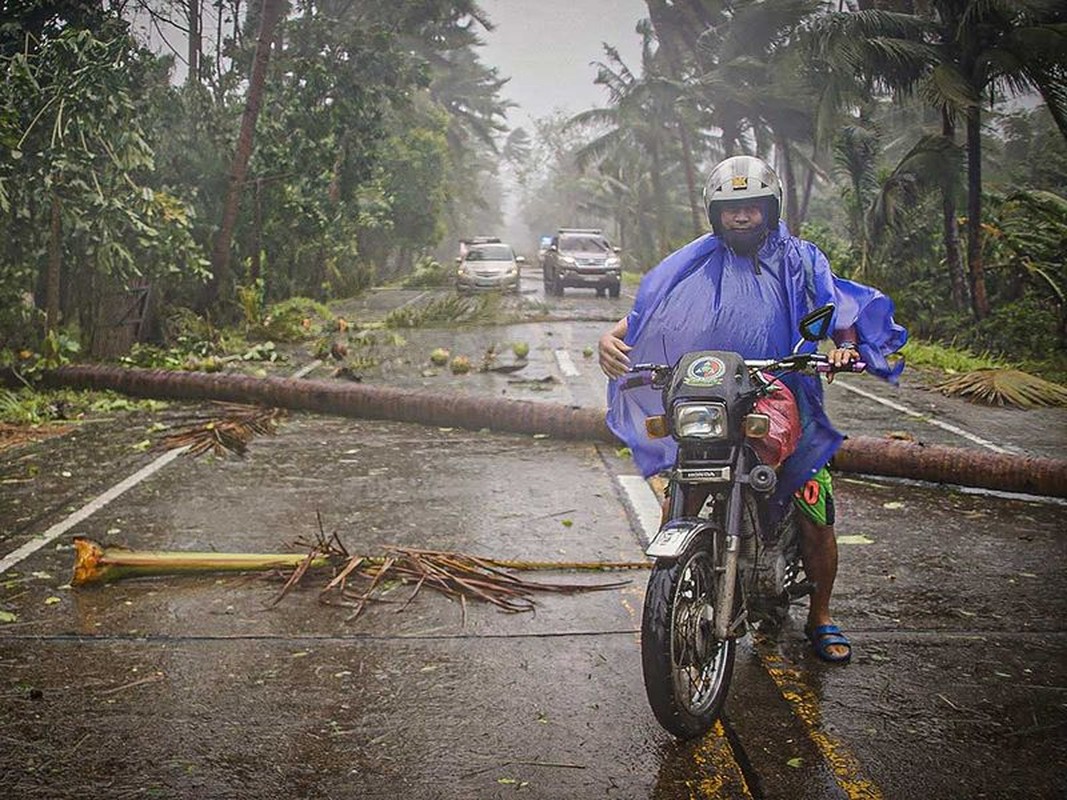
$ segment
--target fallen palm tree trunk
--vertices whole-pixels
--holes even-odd
[[[359,384],[123,368],[108,366],[86,365],[64,367],[44,374],[45,385],[120,391],[130,395],[165,399],[214,400],[249,403],[364,418],[392,420],[530,434],[547,434],[556,438],[618,443],[605,424],[603,410],[491,397],[396,389]],[[877,475],[903,477],[968,486],[1067,498],[1067,461],[983,452],[979,450],[922,445],[872,437],[855,437],[847,440],[834,459],[838,469]]]
[[[843,471],[938,482],[1003,491],[1060,497],[1067,497],[1067,461],[933,445],[923,445],[909,442],[871,437],[850,437],[833,458],[834,467]]]
[[[608,442],[617,441],[604,424],[602,411],[551,404],[460,394],[400,389],[353,383],[269,377],[265,378],[222,374],[124,368],[111,366],[79,365],[63,367],[50,372],[43,378],[45,385],[118,391],[129,395],[175,400],[218,400],[373,419],[383,419],[480,430],[487,427],[495,431],[544,434],[562,439],[591,439]]]
[[[87,537],[74,537],[75,557],[74,575],[71,584],[75,586],[115,581],[122,578],[190,573],[221,572],[270,571],[300,567],[310,557],[305,553],[287,554],[160,551],[138,551],[119,546],[104,546]],[[330,562],[327,556],[312,556],[311,566],[325,566]]]

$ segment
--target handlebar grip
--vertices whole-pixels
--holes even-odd
[[[843,367],[835,367],[828,362],[822,361],[815,365],[816,372],[824,374],[845,372],[860,373],[864,372],[867,366],[866,362],[858,361],[854,361]]]
[[[652,384],[652,376],[648,374],[641,374],[639,375],[634,375],[625,379],[620,379],[619,384],[619,390],[625,390],[635,388]]]

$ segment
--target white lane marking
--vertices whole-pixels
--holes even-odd
[[[654,491],[644,478],[638,475],[618,475],[617,478],[631,507],[640,523],[643,540],[642,544],[646,547],[659,530],[661,515],[661,506]]]
[[[190,445],[169,451],[92,500],[62,521],[54,525],[39,536],[27,542],[0,560],[0,575],[45,545],[51,542],[125,492],[164,467],[189,449]]]
[[[189,449],[191,444],[169,451],[89,502],[62,521],[51,527],[38,537],[30,540],[0,560],[0,575],[90,516],[94,513],[131,488],[169,464]],[[292,377],[299,378],[323,362],[317,360],[297,371]]]
[[[1016,454],[1020,452],[1017,448],[1004,448],[954,425],[946,423],[898,403],[880,397],[874,394],[850,385],[839,378],[835,384],[846,390],[913,417],[919,418],[930,424],[957,435],[994,452],[1005,454]]]
[[[557,363],[562,374],[567,377],[572,377],[579,376],[580,372],[575,365],[568,351],[564,349],[555,349],[554,353]]]

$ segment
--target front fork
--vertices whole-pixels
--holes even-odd
[[[725,550],[721,578],[718,587],[714,619],[716,639],[723,641],[730,637],[732,633],[743,621],[743,615],[739,615],[736,621],[733,612],[737,582],[738,565],[741,546],[742,512],[742,484],[738,481],[732,485],[726,525]]]
[[[735,481],[731,487],[725,530],[724,552],[721,563],[714,566],[720,577],[716,592],[714,622],[714,635],[717,640],[722,641],[730,637],[744,621],[744,615],[733,615],[733,609],[735,601],[741,541],[743,502],[741,481]],[[696,532],[690,525],[682,524],[675,535],[671,523],[666,523],[646,552],[654,558],[679,556]],[[668,520],[677,520],[685,515],[685,492],[675,491],[670,495]]]

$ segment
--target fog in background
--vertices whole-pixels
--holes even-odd
[[[508,114],[509,128],[524,128],[532,137],[535,132],[533,121],[558,112],[568,116],[589,108],[608,105],[607,88],[593,83],[598,72],[594,62],[605,60],[604,43],[612,45],[631,69],[640,71],[641,37],[635,30],[639,20],[648,16],[645,0],[481,0],[480,4],[490,17],[494,30],[484,34],[485,46],[478,50],[484,64],[498,68],[501,77],[511,78],[501,91],[503,97],[517,104]],[[508,170],[501,168],[505,188],[504,227],[503,234],[519,251],[528,252],[536,247],[537,235],[517,215],[517,197]],[[559,225],[572,224],[567,220],[559,220]]]
[[[604,59],[603,43],[607,42],[618,50],[628,66],[640,68],[641,39],[635,30],[638,21],[648,15],[645,0],[481,0],[480,4],[490,17],[496,29],[484,35],[485,46],[479,50],[482,60],[511,80],[502,90],[503,96],[518,104],[509,115],[510,127],[523,127],[532,133],[531,120],[559,110],[572,114],[590,107],[606,104],[607,94],[604,87],[593,84],[597,71],[592,62]]]

